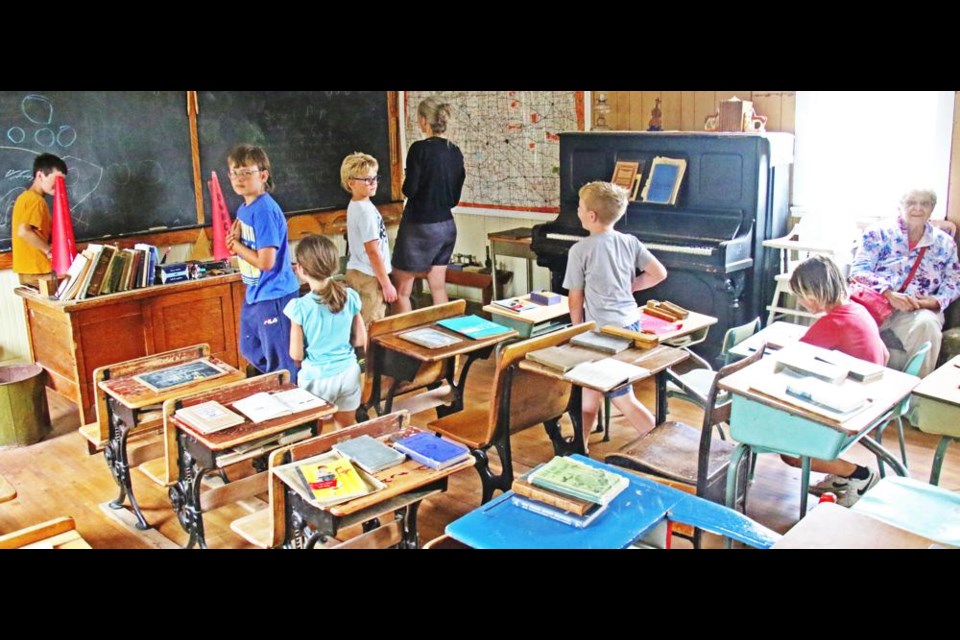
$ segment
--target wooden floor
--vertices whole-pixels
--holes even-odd
[[[101,455],[87,455],[85,443],[77,432],[80,417],[72,405],[55,394],[48,393],[54,430],[45,440],[32,446],[0,451],[0,472],[16,489],[19,497],[0,506],[0,534],[59,516],[73,516],[80,534],[95,548],[159,548],[185,544],[187,538],[171,510],[166,491],[135,470],[134,487],[147,519],[157,530],[144,533],[128,527],[103,510],[100,506],[116,497],[117,490]],[[748,515],[780,533],[788,530],[798,519],[800,470],[786,466],[775,456],[761,455],[749,496]],[[419,529],[423,543],[443,533],[446,524],[480,505],[480,481],[475,471],[464,471],[451,479],[449,492],[430,499],[420,508]],[[251,548],[247,543],[229,529],[229,522],[259,505],[249,504],[225,506],[205,516],[207,539],[210,548]],[[513,440],[515,471],[521,472],[552,457],[552,448],[541,426],[516,434]],[[927,481],[938,438],[907,427],[908,458],[912,477]],[[591,435],[590,456],[599,460],[632,439],[633,430],[620,416],[614,414],[611,441],[603,444],[600,434]],[[468,404],[488,404],[492,368],[489,362],[480,361],[472,368],[466,396]],[[957,492],[960,488],[960,445],[950,447],[941,477],[941,486]],[[699,424],[701,412],[687,403],[671,400],[671,418]],[[849,454],[854,461],[876,467],[875,457],[858,445]],[[650,381],[638,386],[638,397],[649,407],[653,405],[653,387]],[[414,417],[414,424],[422,425],[435,417],[432,411]],[[707,535],[706,546],[719,546],[719,538]],[[887,429],[888,443],[896,443],[895,429]],[[496,453],[490,455],[496,466]]]

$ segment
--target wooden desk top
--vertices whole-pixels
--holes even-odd
[[[328,511],[338,517],[347,516],[400,495],[407,493],[463,470],[474,466],[476,460],[472,457],[462,462],[440,470],[431,469],[409,458],[401,464],[384,470],[372,475],[386,485],[385,488],[346,502],[328,507],[316,507]],[[296,472],[296,466],[310,461],[306,459],[278,467],[271,470],[284,484],[291,488],[307,501],[312,501]],[[386,442],[387,436],[379,439]]]
[[[232,407],[233,402],[252,393],[237,396],[235,390],[226,390],[223,398],[205,396],[203,401],[218,400],[222,404],[244,418],[244,422],[236,426],[206,434],[179,420],[174,412],[173,421],[177,429],[189,434],[213,452],[223,451],[248,442],[280,433],[298,425],[331,415],[337,411],[337,406],[324,402],[324,406],[255,423],[250,420],[240,412]],[[285,383],[270,390],[271,392],[284,391],[297,388],[297,384]]]
[[[685,360],[690,356],[685,350],[662,345],[647,350],[631,348],[615,355],[602,355],[608,357],[648,369],[652,376],[668,368]],[[557,369],[540,364],[528,359],[520,360],[518,365],[520,369],[537,373],[553,379],[566,380],[572,384],[580,384],[566,378],[563,373]],[[595,351],[567,344],[560,347],[574,351],[585,351],[596,353]],[[605,393],[608,390],[596,389]]]
[[[488,239],[501,243],[505,243],[531,245],[532,241],[532,228],[526,227],[523,227],[502,231],[488,233]]]
[[[95,296],[87,299],[79,300],[62,301],[41,296],[36,290],[26,287],[18,287],[13,291],[21,297],[48,307],[60,309],[66,313],[89,309],[100,306],[115,304],[120,301],[128,301],[175,293],[181,293],[206,287],[239,282],[241,278],[239,272],[235,272],[217,276],[211,276],[195,280],[190,280],[164,285],[157,285],[115,293]]]
[[[844,380],[839,386],[853,389],[868,388],[868,396],[872,401],[870,406],[846,420],[839,422],[754,390],[752,386],[755,382],[770,379],[775,373],[776,357],[767,357],[718,381],[718,387],[768,406],[826,426],[838,431],[850,434],[858,433],[872,424],[903,399],[919,382],[919,378],[886,367],[882,378],[868,383],[862,383],[849,379]]]
[[[867,515],[830,503],[823,503],[818,505],[785,534],[772,548],[777,549],[925,549],[934,544],[940,544],[934,541],[883,522]]]
[[[17,495],[15,488],[0,474],[0,503],[6,502],[15,499]]]
[[[519,312],[515,312],[492,303],[483,307],[483,311],[507,317],[526,324],[539,324],[569,314],[569,305],[567,296],[561,296],[561,301],[553,305],[537,305],[537,308]],[[525,303],[530,303],[529,294],[506,300],[517,299]]]
[[[671,340],[691,334],[706,328],[718,322],[716,317],[698,313],[690,310],[688,317],[678,321],[679,327],[675,330],[657,334],[661,342]],[[644,318],[649,317],[641,313],[641,326]]]
[[[949,361],[931,373],[913,390],[914,394],[956,406],[960,406],[960,356],[956,356]]]
[[[731,354],[742,357],[746,357],[753,353],[763,342],[767,343],[768,349],[777,349],[799,341],[805,334],[810,327],[785,321],[776,321],[729,350]]]
[[[407,328],[403,330],[375,337],[371,339],[382,347],[423,362],[436,362],[455,356],[465,354],[497,344],[519,335],[515,330],[510,330],[498,335],[476,340],[469,338],[431,322],[426,324]],[[445,334],[460,338],[459,342],[440,348],[432,349],[415,344],[402,338],[401,334],[426,327],[431,328]]]
[[[207,360],[226,372],[216,377],[206,378],[196,382],[182,385],[158,392],[151,389],[131,376],[105,380],[98,383],[99,387],[106,393],[128,408],[135,409],[160,404],[169,399],[199,392],[214,388],[243,379],[245,374],[223,361],[213,357],[197,358]],[[195,361],[179,362],[169,366],[178,366]],[[148,372],[144,371],[136,375]]]

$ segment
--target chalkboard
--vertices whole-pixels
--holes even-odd
[[[342,209],[349,203],[349,194],[340,187],[339,169],[343,158],[354,151],[363,151],[379,161],[380,187],[372,202],[379,204],[391,201],[391,172],[387,92],[320,91],[316,92],[253,91],[215,92],[200,91],[198,120],[201,170],[205,184],[213,170],[217,172],[231,215],[243,200],[232,191],[227,174],[227,155],[234,146],[244,142],[262,146],[270,159],[275,187],[272,194],[285,213]],[[210,221],[209,192],[204,184],[205,214]]]
[[[66,182],[76,240],[81,241],[146,231],[154,227],[182,228],[197,225],[186,91],[103,92],[27,91],[23,92],[0,92],[0,251],[10,250],[11,220],[14,201],[32,182],[31,168],[36,155],[47,152],[63,157],[68,167]]]

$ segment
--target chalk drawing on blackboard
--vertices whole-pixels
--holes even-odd
[[[31,122],[35,124],[48,125],[52,123],[54,110],[53,105],[49,98],[42,95],[32,94],[24,97],[21,103],[21,110],[26,118]]]
[[[133,376],[134,379],[156,392],[161,392],[197,381],[214,378],[224,375],[229,372],[206,359],[200,359],[190,362],[181,364],[167,368]]]

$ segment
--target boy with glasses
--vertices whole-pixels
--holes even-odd
[[[343,159],[340,172],[341,186],[352,196],[347,211],[348,262],[345,276],[346,284],[359,293],[361,301],[361,315],[365,326],[386,316],[386,304],[396,301],[397,293],[389,277],[392,269],[386,228],[381,215],[370,199],[376,193],[379,181],[377,160],[368,154],[356,152]]]

